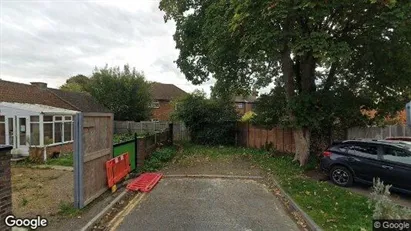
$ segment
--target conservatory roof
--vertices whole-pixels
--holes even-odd
[[[45,105],[37,104],[18,103],[0,102],[0,107],[6,107],[13,108],[21,110],[33,112],[41,114],[53,114],[72,115],[78,113],[78,111],[54,107]]]

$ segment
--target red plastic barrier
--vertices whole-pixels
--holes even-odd
[[[162,177],[162,174],[160,173],[144,173],[142,174],[130,183],[127,185],[127,189],[132,191],[136,191],[149,192],[159,181]]]
[[[108,182],[108,187],[110,188],[112,187],[122,179],[130,172],[129,155],[128,153],[125,153],[106,162],[106,170]]]

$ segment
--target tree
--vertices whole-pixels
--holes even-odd
[[[122,70],[120,67],[110,67],[106,66],[100,69],[96,68],[93,73],[89,83],[88,90],[91,94],[95,98],[114,113],[114,118],[117,120],[127,120],[136,121],[147,120],[151,115],[151,110],[149,106],[151,102],[151,94],[150,90],[151,86],[145,79],[143,73],[137,72],[134,67],[132,70],[127,64]]]
[[[178,104],[177,110],[174,112],[173,117],[183,122],[189,128],[191,140],[195,143],[204,144],[214,144],[212,145],[221,144],[234,144],[235,140],[235,133],[236,123],[238,119],[238,116],[233,103],[222,99],[207,99],[204,92],[196,91],[193,93],[188,95],[177,102]]]
[[[180,53],[176,63],[189,81],[198,84],[207,81],[211,75],[217,80],[219,89],[251,89],[251,86],[264,86],[273,81],[283,79],[285,92],[287,124],[295,128],[296,155],[294,159],[304,165],[308,159],[312,131],[325,122],[330,126],[338,120],[338,112],[345,111],[346,107],[357,116],[359,109],[376,109],[382,115],[402,108],[409,95],[411,84],[411,2],[407,0],[334,0],[319,1],[309,0],[234,0],[230,1],[162,0],[159,8],[165,12],[165,20],[173,20],[177,23],[174,38]]]
[[[71,77],[65,81],[67,82],[61,86],[60,87],[61,90],[71,91],[78,92],[88,92],[88,88],[90,83],[90,79],[88,77],[81,74],[78,74],[78,75]]]

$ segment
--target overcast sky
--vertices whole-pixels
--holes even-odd
[[[158,8],[159,1],[153,0],[144,0],[124,1],[118,0],[102,1],[86,1],[76,0],[66,1],[0,0],[0,51],[0,78],[16,82],[28,83],[32,81],[38,81],[47,82],[50,87],[58,88],[69,77],[78,74],[90,75],[95,66],[102,67],[106,64],[110,66],[129,64],[144,72],[147,80],[174,84],[186,91],[190,92],[198,88],[210,92],[211,83],[195,86],[189,83],[173,61],[177,59],[178,55],[172,36],[175,30],[175,26],[172,22],[164,23],[163,14]]]

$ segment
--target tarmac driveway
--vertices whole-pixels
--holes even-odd
[[[134,230],[154,231],[161,230],[191,230],[195,231],[208,230],[230,230],[241,231],[264,230],[299,230],[296,224],[289,216],[275,196],[263,185],[253,180],[235,179],[220,179],[214,178],[210,179],[198,178],[163,178],[153,190],[145,196],[143,200],[128,213],[115,230],[129,231]]]

